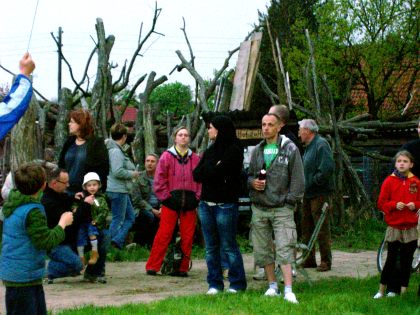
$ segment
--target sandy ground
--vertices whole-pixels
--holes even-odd
[[[92,283],[84,282],[81,277],[56,279],[54,284],[44,285],[48,309],[53,311],[78,306],[91,304],[99,306],[108,305],[119,305],[129,303],[145,303],[173,296],[197,294],[204,294],[207,289],[206,277],[207,271],[205,260],[194,260],[193,265],[188,278],[180,278],[158,275],[154,277],[145,275],[145,262],[107,263],[107,284]],[[377,274],[376,265],[376,251],[367,251],[356,253],[349,253],[338,251],[333,251],[333,266],[331,272],[319,273],[312,269],[307,269],[309,275],[313,280],[330,277],[364,277]],[[253,268],[253,259],[251,254],[243,255],[249,288],[254,289],[261,289],[262,294],[266,286],[265,281],[258,281],[252,280]],[[0,313],[5,315],[4,294],[5,288],[0,286]],[[303,276],[298,274],[297,281],[303,281]]]

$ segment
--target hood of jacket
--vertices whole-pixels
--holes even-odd
[[[253,151],[248,172],[248,186],[250,189],[250,198],[252,202],[264,208],[281,207],[287,204],[294,206],[296,202],[302,199],[304,191],[304,177],[302,160],[297,147],[290,139],[283,135],[280,135],[277,142],[279,147],[279,151],[275,159],[267,170],[266,187],[265,191],[257,191],[251,188],[251,183],[258,175],[264,164],[264,154],[263,152],[266,141],[260,142]]]
[[[183,157],[179,156],[179,155],[175,147],[176,146],[173,146],[166,150],[170,153],[175,157],[178,159],[180,159]],[[191,149],[188,149],[186,156],[184,156],[184,158],[186,157],[190,157],[192,154],[193,153]]]
[[[117,148],[121,149],[121,145],[120,147],[117,142],[114,140],[110,138],[109,138],[105,140],[105,144],[108,150],[112,149],[113,148]]]
[[[43,193],[39,193],[36,198],[32,196],[26,195],[23,194],[16,189],[13,189],[10,193],[8,198],[6,202],[4,203],[3,208],[3,213],[6,218],[13,214],[16,208],[22,205],[35,202],[36,203],[40,203],[41,198]]]
[[[163,201],[171,197],[171,191],[178,190],[192,191],[196,194],[196,199],[199,200],[201,191],[201,185],[193,180],[193,170],[198,164],[200,159],[197,154],[194,153],[189,149],[186,155],[182,157],[178,155],[174,146],[166,150],[161,156],[158,163],[154,179],[154,191],[157,198],[161,201]]]

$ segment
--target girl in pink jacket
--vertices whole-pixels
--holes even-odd
[[[161,202],[161,216],[159,228],[155,237],[149,259],[146,264],[146,271],[148,275],[155,275],[160,269],[179,218],[179,224],[181,239],[182,260],[178,271],[171,273],[172,276],[186,277],[188,271],[196,223],[196,210],[200,197],[201,189],[201,185],[194,181],[192,173],[194,169],[199,163],[199,157],[189,149],[190,137],[189,130],[184,127],[177,128],[173,135],[174,145],[162,154],[157,167],[154,180],[154,191],[157,197]]]

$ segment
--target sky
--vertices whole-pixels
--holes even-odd
[[[95,26],[98,17],[103,19],[106,35],[115,35],[115,43],[111,53],[110,61],[117,66],[112,73],[114,79],[118,78],[125,60],[130,61],[137,44],[141,23],[143,22],[143,36],[150,30],[156,1],[149,0],[39,0],[37,9],[37,0],[2,0],[0,22],[0,64],[14,73],[18,73],[18,62],[29,46],[29,51],[36,63],[33,80],[34,87],[44,96],[51,100],[57,99],[57,86],[58,66],[57,47],[50,33],[57,37],[59,26],[63,29],[62,39],[64,55],[71,65],[77,82],[81,79],[88,57],[94,46],[93,38],[97,42]],[[195,82],[187,71],[169,73],[180,61],[175,51],[180,50],[189,61],[189,51],[181,29],[184,16],[186,23],[186,31],[194,52],[196,69],[203,78],[211,78],[214,70],[221,68],[230,50],[239,46],[258,20],[258,10],[265,12],[270,0],[159,0],[156,5],[162,9],[155,30],[166,36],[152,35],[141,51],[142,57],[138,57],[130,79],[132,85],[141,75],[155,71],[158,76],[167,75],[170,83],[176,81],[193,86]],[[75,89],[67,67],[63,61],[62,86]],[[0,86],[10,85],[12,81],[11,75],[0,68]],[[96,56],[88,72],[92,87],[96,74]],[[237,54],[230,60],[230,67],[234,68],[236,64]],[[143,83],[137,90],[137,94],[145,88]]]

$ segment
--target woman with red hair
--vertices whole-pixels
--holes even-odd
[[[107,185],[107,178],[109,171],[109,164],[108,151],[104,143],[104,139],[95,137],[94,132],[93,118],[87,110],[78,109],[70,112],[69,131],[70,135],[64,145],[60,154],[58,165],[68,171],[69,175],[69,185],[67,192],[72,195],[83,190],[82,185],[84,175],[89,172],[96,172],[100,177],[102,185],[102,191],[105,192]]]
[[[108,151],[102,138],[95,137],[94,132],[94,123],[91,114],[86,110],[78,109],[70,112],[69,131],[70,135],[64,145],[60,154],[58,165],[67,171],[69,175],[67,193],[72,196],[79,192],[83,191],[82,187],[84,175],[89,172],[96,172],[100,177],[102,193],[106,191],[107,183],[107,178],[109,171],[109,162]],[[104,232],[100,231],[100,234],[97,236],[98,244],[99,259],[95,265],[88,265],[84,273],[84,278],[92,282],[97,281],[101,283],[106,283],[105,272],[106,244]],[[55,253],[54,260],[61,262],[62,272],[65,273],[66,265],[66,253]],[[72,244],[72,249],[77,256],[76,244]],[[76,219],[73,225],[79,224]]]

